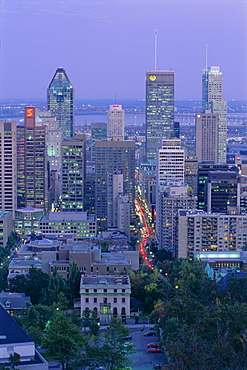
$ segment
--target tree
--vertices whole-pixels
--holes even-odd
[[[72,322],[63,312],[58,312],[54,318],[47,324],[44,332],[42,340],[42,344],[43,348],[47,349],[51,356],[56,360],[60,362],[63,370],[68,369],[69,364],[74,360],[81,351],[83,343],[83,337],[79,330]]]
[[[110,370],[117,370],[124,369],[132,363],[128,358],[127,355],[134,352],[132,343],[125,344],[125,338],[130,332],[128,328],[123,325],[121,319],[117,318],[113,318],[110,324],[108,333],[102,338],[97,340],[94,345],[90,345],[86,346],[86,356],[90,363],[89,367],[94,368],[103,365],[105,369]]]
[[[23,292],[30,297],[32,304],[45,303],[46,299],[46,293],[49,283],[49,275],[36,268],[32,266],[29,270],[29,273],[25,276],[20,274],[10,281],[10,290],[14,292]]]
[[[62,291],[65,295],[67,291],[66,280],[60,275],[58,274],[57,269],[54,269],[51,274],[49,278],[49,282],[47,290],[47,303],[50,305],[58,302],[59,298],[59,295]],[[61,295],[60,298],[61,300]]]
[[[80,297],[80,292],[79,294],[80,288],[81,274],[77,264],[73,261],[72,261],[69,266],[69,275],[67,280],[68,292],[69,298],[71,303],[73,304],[74,299]]]

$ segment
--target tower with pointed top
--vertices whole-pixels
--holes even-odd
[[[62,139],[68,139],[73,137],[74,127],[74,90],[72,85],[64,69],[62,68],[58,68],[47,90],[47,109],[51,111],[55,115],[59,125],[62,131]]]

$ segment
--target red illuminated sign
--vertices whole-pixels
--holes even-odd
[[[25,111],[25,117],[34,117],[34,108],[26,108]]]

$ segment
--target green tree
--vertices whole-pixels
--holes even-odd
[[[77,264],[73,261],[72,261],[69,266],[69,275],[67,281],[68,291],[68,295],[71,302],[73,304],[74,299],[80,297],[80,292],[79,294],[80,288],[81,274]]]
[[[44,332],[42,340],[42,344],[43,348],[47,349],[51,356],[56,360],[60,362],[63,370],[68,369],[69,364],[74,360],[81,351],[83,343],[83,337],[79,330],[72,322],[63,312],[58,312],[54,318],[47,324]]]
[[[67,291],[66,280],[60,275],[58,274],[57,269],[54,269],[51,274],[49,278],[49,282],[47,290],[47,302],[50,306],[51,305],[58,302],[59,298],[59,295],[62,291],[65,295]],[[60,298],[61,300],[61,295]]]
[[[131,342],[126,345],[125,340],[126,335],[130,332],[128,328],[123,325],[121,319],[117,318],[113,318],[110,324],[108,333],[102,338],[97,340],[94,345],[88,345],[86,348],[86,356],[90,363],[89,368],[96,368],[99,366],[104,366],[105,369],[110,370],[117,370],[124,369],[132,363],[128,358],[127,355],[134,352],[133,345]]]
[[[43,272],[35,267],[31,267],[28,274],[26,276],[22,275],[17,276],[11,280],[9,286],[11,291],[16,292],[23,292],[30,297],[32,304],[45,303],[46,299],[46,293],[49,283],[49,275]]]

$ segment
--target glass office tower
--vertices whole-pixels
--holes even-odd
[[[164,71],[152,70],[146,72],[146,158],[149,163],[156,164],[156,149],[161,147],[162,138],[172,138],[174,134],[174,71]]]
[[[58,68],[47,90],[47,109],[51,111],[55,115],[59,125],[62,131],[62,139],[68,139],[73,137],[74,117],[74,90],[66,73],[63,68]]]
[[[227,131],[227,103],[223,99],[223,77],[219,67],[215,66],[207,68],[203,71],[202,80],[202,103],[204,112],[209,111],[212,113],[218,113],[219,117],[218,132],[218,163],[226,163],[226,153]]]

